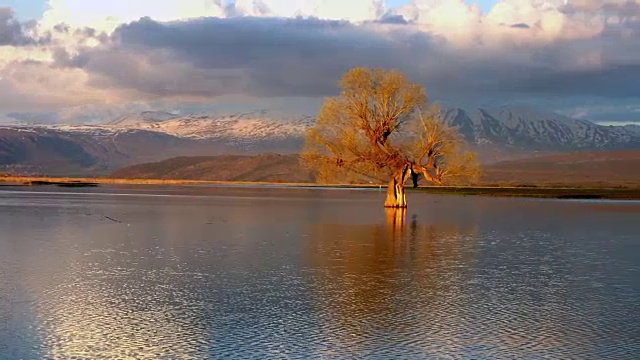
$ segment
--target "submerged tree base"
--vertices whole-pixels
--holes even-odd
[[[411,171],[408,166],[404,166],[403,168],[396,172],[391,180],[388,185],[387,190],[385,204],[385,208],[406,208],[407,206],[406,197],[404,188],[404,184],[411,175]]]
[[[403,184],[394,184],[393,180],[389,185],[387,191],[386,199],[384,204],[385,208],[406,208],[407,206],[406,197]]]

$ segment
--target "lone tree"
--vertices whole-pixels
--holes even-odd
[[[327,98],[320,110],[315,126],[307,131],[305,145],[301,157],[303,166],[314,169],[318,182],[362,181],[366,178],[382,181],[390,178],[384,207],[403,208],[407,207],[404,185],[408,179],[412,178],[413,186],[417,187],[421,176],[435,184],[447,182],[474,182],[480,173],[474,154],[462,150],[458,132],[441,121],[439,108],[428,103],[424,89],[417,84],[410,82],[401,72],[381,69],[355,68],[345,73],[340,83],[341,92],[339,96]]]

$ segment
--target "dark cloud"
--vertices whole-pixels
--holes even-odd
[[[5,45],[26,45],[34,41],[24,34],[22,24],[15,19],[13,11],[11,8],[6,8],[0,7],[0,46]]]
[[[393,18],[377,23],[356,25],[346,22],[309,19],[257,18],[209,18],[161,24],[146,17],[138,21],[122,26],[101,47],[84,50],[72,57],[62,51],[54,54],[58,65],[85,69],[90,75],[90,84],[96,87],[134,90],[151,96],[210,97],[231,94],[253,95],[259,97],[322,96],[335,94],[337,81],[345,70],[355,66],[394,68],[404,71],[413,79],[425,84],[433,98],[499,98],[506,95],[533,96],[585,95],[611,98],[640,97],[640,42],[636,33],[609,31],[593,38],[581,41],[564,41],[542,45],[510,45],[489,48],[480,43],[460,48],[453,47],[445,40],[433,37]],[[516,28],[525,28],[524,24],[514,24]]]
[[[386,14],[385,14],[378,20],[375,22],[386,24],[409,24],[409,22],[402,15]]]
[[[13,10],[10,8],[0,7],[0,46],[18,46],[41,45],[45,45],[51,43],[52,36],[50,32],[46,32],[39,34],[34,30],[35,36],[33,37],[27,34],[27,31],[35,29],[36,25],[36,21],[31,21],[22,23],[15,19]]]
[[[71,31],[71,27],[69,25],[62,23],[60,24],[58,24],[53,27],[54,31],[67,34]]]
[[[394,38],[387,39],[368,29],[345,22],[310,19],[260,18],[202,19],[187,22],[159,23],[146,18],[121,27],[114,34],[112,43],[102,48],[86,50],[70,60],[60,55],[58,64],[82,68],[95,75],[92,79],[95,85],[130,88],[157,95],[196,96],[214,96],[237,93],[266,97],[301,95],[306,96],[323,96],[335,92],[337,80],[343,72],[355,66],[412,68],[413,57],[422,54],[423,48],[412,48]],[[430,41],[422,34],[424,43]]]
[[[526,77],[517,83],[511,84],[508,90],[517,91],[521,93],[537,96],[551,94],[562,96],[574,96],[578,95],[617,98],[640,98],[640,65],[622,65],[613,67],[594,70],[571,71],[561,72],[542,71],[538,70],[530,72]]]
[[[616,16],[624,20],[633,20],[637,21],[638,17],[640,17],[640,3],[632,1],[625,1],[627,2],[622,2],[606,3],[602,5],[602,9],[604,13],[610,16]]]

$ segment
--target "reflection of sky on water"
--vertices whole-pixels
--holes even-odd
[[[419,358],[424,356],[486,358],[498,356],[517,357],[566,356],[584,358],[596,357],[631,358],[639,350],[638,334],[632,319],[625,318],[625,313],[638,306],[630,294],[613,295],[602,289],[582,289],[586,276],[575,273],[589,273],[582,262],[592,257],[590,266],[601,266],[598,276],[610,276],[605,268],[611,266],[594,257],[602,243],[568,243],[564,240],[583,241],[584,230],[572,228],[558,229],[557,235],[540,229],[497,234],[495,230],[484,230],[482,235],[474,228],[429,224],[410,221],[407,227],[398,228],[399,221],[391,214],[385,226],[363,226],[340,224],[316,226],[317,241],[313,242],[312,258],[323,270],[321,279],[315,279],[316,313],[323,314],[322,321],[325,332],[334,341],[326,348],[357,349],[359,355],[376,355],[385,358],[399,353],[408,358]],[[615,323],[596,325],[610,315]],[[617,333],[624,335],[603,340],[603,335]],[[614,302],[600,302],[609,296]],[[628,233],[622,242],[630,240]],[[611,280],[604,278],[601,285]],[[612,233],[602,228],[602,233]]]
[[[83,212],[84,208],[65,206],[53,211],[35,209],[21,210],[26,214],[41,213],[41,219],[34,224],[25,216],[20,216],[20,210],[12,209],[14,219],[12,236],[17,240],[13,255],[20,254],[20,264],[16,261],[12,266],[21,277],[15,280],[30,299],[21,300],[30,305],[26,310],[30,315],[30,327],[37,336],[31,349],[21,349],[38,358],[69,358],[75,356],[90,358],[138,358],[155,354],[171,353],[183,359],[193,358],[206,341],[196,318],[198,311],[190,311],[180,300],[184,287],[168,285],[167,280],[180,280],[165,275],[164,265],[170,262],[159,249],[160,244],[154,244],[151,237],[144,237],[134,241],[135,227],[118,226],[103,218]],[[144,268],[151,264],[158,266],[158,271]],[[135,241],[137,246],[129,246]]]
[[[473,229],[460,230],[452,226],[421,225],[414,219],[405,224],[400,215],[403,210],[388,210],[386,223],[374,226],[339,224],[326,224],[313,226],[311,233],[315,235],[310,242],[310,261],[317,270],[312,282],[314,307],[325,336],[330,339],[325,350],[338,353],[357,350],[357,354],[364,356],[374,354],[383,358],[399,354],[409,358],[429,354],[431,348],[449,351],[456,349],[451,345],[459,344],[454,333],[449,333],[445,344],[435,336],[426,347],[425,341],[426,333],[433,331],[438,324],[431,323],[423,316],[425,311],[439,313],[447,322],[440,325],[450,327],[461,322],[454,311],[443,315],[442,311],[448,308],[444,303],[456,303],[465,290],[460,286],[463,273],[450,270],[459,267],[464,268],[473,255],[474,239]],[[416,301],[418,294],[424,294],[423,302]]]
[[[459,356],[478,357],[566,357],[632,359],[640,350],[638,331],[639,295],[636,227],[638,208],[625,204],[452,197],[409,194],[410,207],[404,216],[380,208],[380,198],[370,192],[285,191],[292,199],[272,200],[283,190],[208,189],[224,196],[179,198],[49,195],[21,193],[0,196],[0,359],[53,357],[118,358],[255,358],[327,356],[331,358]]]

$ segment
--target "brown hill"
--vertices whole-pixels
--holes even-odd
[[[640,150],[622,150],[616,151],[577,152],[540,156],[517,160],[501,162],[484,166],[481,183],[486,185],[571,186],[623,186],[640,187]],[[313,182],[313,175],[299,166],[297,155],[262,154],[254,156],[235,156],[231,155],[204,157],[179,157],[159,162],[137,165],[124,168],[110,175],[115,178],[207,180],[280,182]]]
[[[98,132],[68,131],[59,129],[40,127],[29,128],[11,127],[0,127],[0,172],[27,175],[42,174],[52,176],[72,176],[103,175],[121,167],[143,162],[155,161],[177,156],[193,155],[208,152],[220,152],[228,150],[223,144],[203,143],[150,131],[108,131]]]
[[[25,175],[70,176],[101,176],[125,166],[166,159],[179,156],[196,156],[202,154],[237,154],[252,155],[268,152],[290,153],[299,151],[301,140],[284,137],[272,139],[256,139],[244,142],[236,139],[204,139],[181,137],[154,131],[110,128],[88,127],[0,126],[0,172]]]
[[[496,163],[484,166],[482,182],[492,184],[550,185],[585,186],[627,186],[640,187],[640,150],[613,150],[611,151],[598,151],[566,153],[540,156],[524,159]]]
[[[113,178],[164,179],[204,180],[235,181],[282,182],[311,182],[313,178],[310,172],[299,167],[298,155],[294,154],[285,155],[273,154],[262,154],[253,156],[232,155],[192,157],[180,157],[158,162],[135,165],[121,169],[111,174]]]

